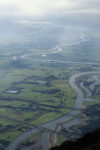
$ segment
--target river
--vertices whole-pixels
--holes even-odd
[[[85,101],[84,95],[81,89],[77,86],[76,81],[76,79],[80,77],[81,76],[92,74],[95,74],[100,73],[100,72],[88,72],[86,73],[79,73],[74,75],[70,77],[69,82],[70,86],[73,88],[77,95],[77,96],[76,100],[75,105],[72,111],[64,116],[62,116],[62,117],[52,121],[44,124],[37,128],[34,128],[31,130],[22,134],[19,136],[13,141],[9,144],[7,148],[4,149],[7,150],[16,150],[21,143],[22,142],[26,139],[32,135],[37,133],[41,131],[41,129],[45,129],[45,131],[42,135],[40,140],[34,145],[27,149],[28,150],[35,149],[35,147],[37,147],[41,145],[42,145],[43,148],[40,150],[48,150],[50,147],[51,142],[50,141],[50,137],[52,134],[52,140],[56,142],[56,132],[57,132],[59,132],[61,128],[61,124],[65,122],[67,122],[66,125],[66,129],[67,127],[69,128],[72,124],[73,123],[74,123],[76,118],[77,118],[76,116],[81,113],[81,109],[83,109],[83,105],[84,99]],[[52,131],[57,131],[55,132]]]

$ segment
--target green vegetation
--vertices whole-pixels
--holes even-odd
[[[44,64],[43,62],[43,65],[39,63],[38,64],[30,63],[28,67],[20,68],[20,65],[18,68],[18,63],[13,64],[11,60],[7,59],[4,60],[0,60],[2,63],[1,67],[3,68],[1,73],[0,84],[0,119],[1,117],[0,124],[0,141],[10,142],[11,141],[17,136],[22,133],[29,130],[34,127],[34,124],[38,126],[45,123],[56,119],[70,112],[73,107],[75,103],[75,99],[76,95],[69,85],[68,81],[70,76],[71,75],[69,70],[70,66],[70,64],[67,70],[65,65],[62,69],[59,65],[54,65],[53,67],[50,63],[48,64]],[[17,91],[14,94],[13,91]]]
[[[92,102],[88,101],[85,101],[83,105],[86,107],[90,106],[91,105],[100,104],[100,101],[90,101]]]
[[[69,113],[73,109],[75,102],[76,98],[76,94],[70,86],[69,83],[69,77],[74,74],[78,73],[82,71],[86,72],[87,71],[100,71],[100,69],[98,66],[86,65],[82,64],[66,63],[47,61],[49,59],[68,61],[84,61],[88,61],[87,54],[80,50],[80,46],[76,46],[76,52],[77,53],[73,52],[74,47],[68,47],[64,46],[63,51],[59,54],[50,54],[49,56],[49,52],[46,59],[41,54],[46,52],[44,50],[38,54],[36,49],[32,48],[27,49],[23,44],[22,52],[19,48],[15,47],[15,49],[10,49],[8,47],[0,51],[2,55],[0,58],[0,143],[8,144],[10,142],[14,139],[19,135],[26,131],[28,131],[35,126],[39,126],[46,123],[56,119]],[[87,106],[93,102],[85,102],[84,105]],[[25,54],[27,56],[26,59],[21,57]],[[63,141],[60,136],[58,142]],[[98,91],[97,89],[97,93],[99,93]]]
[[[52,113],[45,114],[39,118],[34,121],[30,122],[30,124],[36,125],[43,124],[47,122],[55,119],[61,116],[61,114],[54,113],[50,112]]]
[[[0,134],[0,139],[5,140],[9,142],[10,142],[16,138],[17,136],[21,134],[21,132],[17,131],[12,132],[14,131],[10,132],[7,132],[3,134]]]

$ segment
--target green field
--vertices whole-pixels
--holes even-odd
[[[0,143],[4,146],[8,144],[19,135],[26,131],[28,131],[34,127],[34,125],[40,126],[42,124],[49,122],[67,114],[73,109],[75,102],[76,98],[76,94],[69,84],[69,77],[77,73],[89,71],[99,71],[100,69],[98,66],[79,64],[70,63],[50,62],[46,61],[49,59],[56,59],[66,61],[80,61],[89,60],[86,56],[86,53],[83,53],[83,48],[79,52],[80,46],[76,48],[76,53],[73,51],[73,47],[68,47],[64,46],[61,54],[48,55],[46,59],[36,53],[36,50],[29,48],[28,52],[24,51],[20,52],[20,50],[16,51],[16,49],[7,51],[9,50],[6,48],[1,50],[0,61]],[[24,53],[28,55],[28,59],[21,59],[20,56]],[[85,101],[84,105],[87,106],[91,103]],[[18,57],[14,61],[14,56]]]
[[[27,67],[21,68],[15,64],[13,64],[11,60],[5,59],[5,62],[4,60],[0,60],[2,63],[1,67],[3,68],[1,73],[0,84],[0,119],[0,132],[1,130],[0,137],[0,141],[3,143],[7,143],[11,141],[17,136],[24,132],[29,130],[36,125],[40,125],[58,118],[71,111],[75,103],[75,99],[76,95],[72,89],[71,88],[68,81],[70,76],[74,71],[70,73],[70,65],[68,66],[66,70],[66,65],[63,66],[63,68],[57,64],[56,63],[53,67],[51,63],[48,64],[32,63]],[[13,91],[18,91],[14,93],[13,92]],[[74,64],[73,67],[74,69]]]

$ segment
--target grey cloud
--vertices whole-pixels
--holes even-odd
[[[70,27],[73,27],[75,29],[80,28],[84,28],[84,29],[88,28],[88,30],[98,30],[100,25],[99,17],[100,17],[99,9],[100,5],[99,6],[100,2],[99,0],[68,0],[71,3],[68,3],[69,7],[68,7],[66,2],[67,0],[63,0],[63,5],[66,4],[64,7],[60,7],[60,3],[58,8],[57,5],[57,1],[62,1],[60,0],[55,0],[55,1],[55,5],[53,7],[53,2],[54,0],[41,0],[41,1],[45,2],[46,1],[51,2],[45,5],[45,3],[40,3],[40,4],[39,9],[40,7],[44,7],[38,11],[40,12],[35,14],[37,15],[27,15],[28,10],[26,8],[27,5],[25,4],[24,8],[23,8],[25,12],[21,13],[22,11],[19,5],[14,5],[16,4],[12,3],[9,5],[5,4],[4,6],[1,10],[2,14],[0,14],[0,22],[3,24],[0,26],[2,34],[5,33],[5,34],[9,32],[9,33],[23,35],[27,33],[37,33],[37,36],[35,34],[35,37],[37,37],[40,36],[40,32],[41,32],[41,39],[43,35],[44,34],[45,36],[45,34],[49,36],[52,33],[56,32],[56,34],[64,34],[67,29],[69,30]],[[21,6],[24,5],[24,1],[23,0],[21,1],[18,0],[18,2],[21,2]],[[44,10],[43,15],[40,15],[43,8]],[[33,2],[33,0],[29,0],[29,2]],[[38,4],[39,6],[39,2],[40,0],[38,0]],[[28,0],[25,0],[25,2],[27,1],[28,3]],[[50,3],[50,7],[49,9],[49,5]],[[50,31],[49,33],[48,35],[48,31]],[[8,0],[11,1],[13,0]],[[30,4],[29,7],[30,9]],[[6,15],[9,14],[8,16]],[[39,36],[38,34],[39,32]]]
[[[6,4],[6,0],[4,0],[0,2],[0,16],[16,16],[20,17],[25,16],[35,16],[40,17],[41,15],[44,16],[49,14],[50,15],[58,14],[73,13],[97,13],[95,12],[99,13],[100,11],[100,0],[40,0],[21,0],[8,0]]]

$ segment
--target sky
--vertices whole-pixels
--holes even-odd
[[[73,13],[92,14],[100,14],[100,0],[4,0],[2,1],[0,0],[0,17],[20,17],[31,16],[38,17],[50,15],[65,15],[70,13],[74,14]]]
[[[23,37],[27,36],[27,34],[36,33],[38,34],[34,34],[34,38],[40,39],[39,43],[45,34],[46,35],[48,35],[45,37],[43,38],[47,39],[47,36],[50,37],[51,38],[47,40],[50,40],[55,37],[55,40],[57,37],[61,37],[62,39],[66,39],[66,34],[68,39],[70,34],[71,39],[73,37],[72,34],[77,35],[75,34],[83,32],[87,32],[87,30],[91,30],[91,31],[100,27],[100,0],[0,0],[0,33],[1,38],[0,39],[3,39],[2,36],[7,36],[14,35],[16,38],[16,34],[19,34],[20,38],[23,33]],[[84,31],[79,31],[81,27]]]

